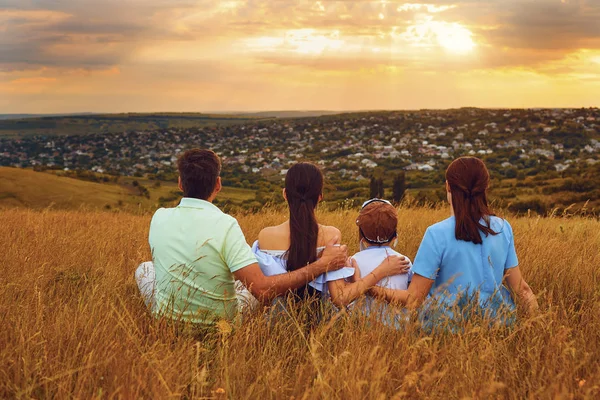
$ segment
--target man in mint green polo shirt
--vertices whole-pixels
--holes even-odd
[[[220,160],[213,151],[194,149],[184,153],[178,161],[179,185],[185,196],[176,208],[162,208],[156,211],[150,224],[149,243],[152,251],[153,263],[143,263],[136,272],[136,279],[144,297],[154,314],[203,325],[211,325],[219,319],[233,320],[238,312],[238,301],[235,288],[235,280],[239,280],[258,300],[265,301],[306,284],[328,270],[336,270],[344,266],[347,258],[347,246],[334,246],[335,240],[327,247],[318,261],[303,268],[286,274],[268,277],[263,274],[235,218],[224,213],[212,203],[221,189]]]

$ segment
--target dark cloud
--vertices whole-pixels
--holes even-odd
[[[186,10],[198,3],[187,1],[151,2],[126,2],[107,0],[101,2],[84,0],[78,1],[39,1],[5,0],[0,3],[0,11],[7,12],[4,22],[4,31],[0,36],[0,69],[7,70],[38,68],[42,66],[53,66],[79,68],[103,68],[123,62],[131,55],[131,51],[145,40],[158,39],[172,39],[185,40],[182,36],[165,29],[165,24],[157,24],[156,18],[175,10]],[[48,19],[44,18],[43,12],[48,13]]]
[[[600,48],[600,1],[578,1],[574,0],[563,3],[559,1],[537,1],[525,0],[517,2],[509,2],[498,11],[497,21],[500,27],[489,32],[487,38],[491,44],[513,48],[528,49],[535,49],[568,50],[581,48],[582,46]]]

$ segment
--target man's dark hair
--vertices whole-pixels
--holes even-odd
[[[185,152],[178,160],[178,168],[184,196],[198,199],[207,200],[215,189],[221,168],[221,163],[219,158],[212,150],[192,149]]]

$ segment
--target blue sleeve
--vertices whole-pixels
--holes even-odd
[[[320,292],[324,292],[326,289],[326,284],[331,281],[337,281],[335,280],[345,279],[349,278],[353,276],[355,271],[353,267],[344,267],[339,270],[332,271],[319,275],[316,279],[310,282],[309,285]]]
[[[508,246],[507,257],[504,268],[506,269],[510,269],[518,266],[518,259],[515,248],[514,240],[514,236],[512,228],[508,221],[505,221],[506,225],[506,233],[508,241]]]
[[[272,276],[284,274],[288,272],[286,268],[286,264],[284,260],[280,257],[276,257],[265,253],[260,250],[258,246],[258,240],[254,242],[252,247],[252,251],[258,263],[261,270],[265,276]]]
[[[421,243],[414,261],[412,269],[413,273],[417,274],[429,279],[435,280],[442,261],[441,256],[442,252],[440,248],[443,244],[438,240],[436,240],[434,233],[428,228]]]

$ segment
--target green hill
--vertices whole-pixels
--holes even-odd
[[[28,170],[1,167],[0,172],[0,207],[14,207],[45,208],[51,206],[63,209],[77,208],[84,205],[93,208],[102,208],[108,205],[116,205],[120,202],[132,205],[139,203],[149,206],[149,200],[135,195],[132,191],[122,186],[111,184],[103,184],[91,182]]]
[[[119,183],[98,183],[62,176],[58,173],[48,173],[22,169],[4,167],[0,167],[0,208],[24,207],[38,209],[50,207],[61,209],[77,209],[81,207],[96,209],[140,209],[144,211],[150,211],[161,206],[175,205],[181,196],[176,184],[162,182],[158,186],[155,182],[140,178],[119,178]],[[219,197],[220,204],[228,203],[235,204],[255,199],[255,191],[237,188],[224,188]],[[148,189],[146,195],[140,188]]]
[[[0,137],[19,137],[37,135],[71,135],[105,133],[114,133],[130,131],[164,129],[175,128],[190,128],[221,125],[234,124],[271,118],[267,116],[216,114],[188,113],[124,113],[122,114],[99,114],[37,117],[33,118],[0,119]]]

